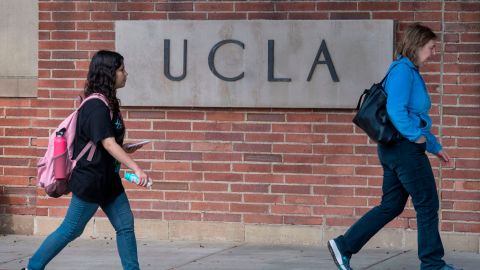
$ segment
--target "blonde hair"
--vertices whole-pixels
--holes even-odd
[[[396,50],[397,55],[401,55],[410,59],[411,62],[417,66],[419,66],[417,53],[419,48],[423,47],[426,44],[431,40],[437,39],[437,35],[428,27],[422,25],[418,23],[414,23],[407,27],[403,36],[401,40],[398,44]]]

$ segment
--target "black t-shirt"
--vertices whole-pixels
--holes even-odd
[[[69,183],[69,188],[74,194],[83,200],[100,204],[100,205],[108,203],[124,191],[119,174],[120,164],[103,146],[101,142],[104,138],[114,137],[119,146],[123,144],[125,129],[121,114],[114,114],[112,119],[109,109],[104,102],[98,99],[93,99],[86,102],[79,110],[75,137],[73,158],[75,158],[89,141],[93,141],[97,147],[94,155],[92,161],[87,161],[88,152],[78,161],[76,166],[73,171]]]

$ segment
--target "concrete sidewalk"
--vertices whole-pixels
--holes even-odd
[[[256,245],[245,243],[232,243],[224,242],[220,243],[202,242],[168,241],[156,241],[138,240],[138,246],[141,269],[170,270],[219,270],[223,269],[240,270],[308,270],[312,269],[323,270],[336,269],[326,248],[303,246],[274,246]],[[77,239],[67,247],[48,265],[47,269],[91,270],[96,269],[122,269],[117,253],[115,239],[108,239]],[[357,254],[352,260],[352,267],[356,270],[364,269],[375,270],[407,270],[420,269],[415,250],[402,250],[366,249]],[[13,235],[0,236],[0,270],[20,269],[26,265],[29,258],[45,237]],[[445,257],[448,262],[462,267],[466,270],[480,270],[480,255],[475,253],[455,252],[449,252]]]

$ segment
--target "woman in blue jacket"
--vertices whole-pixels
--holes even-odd
[[[397,48],[398,58],[390,65],[389,74],[384,84],[387,94],[387,113],[396,128],[403,137],[393,144],[384,145],[378,144],[378,156],[384,171],[384,175],[382,189],[383,193],[380,205],[373,208],[359,220],[343,235],[329,241],[328,246],[333,258],[339,269],[346,270],[352,269],[350,265],[350,259],[352,255],[357,253],[376,233],[388,223],[403,212],[407,200],[410,195],[417,215],[418,241],[418,256],[421,262],[421,270],[454,270],[459,269],[445,263],[442,259],[444,251],[438,228],[438,218],[439,200],[437,195],[436,184],[430,163],[425,150],[435,155],[442,161],[448,163],[449,157],[430,130],[432,125],[428,112],[431,106],[431,101],[423,79],[419,72],[419,68],[434,54],[436,36],[430,28],[417,24],[413,24],[406,29],[403,38]]]

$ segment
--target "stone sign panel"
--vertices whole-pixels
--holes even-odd
[[[0,97],[37,97],[38,50],[38,15],[38,1],[34,0],[0,0]]]
[[[116,49],[125,56],[126,69],[129,74],[126,87],[118,92],[122,105],[133,106],[243,107],[302,108],[354,108],[363,89],[382,78],[393,57],[394,27],[392,20],[286,21],[177,21],[117,21],[115,26],[116,36]]]

